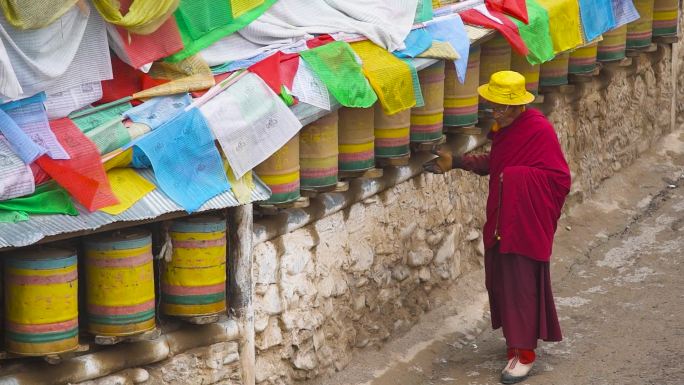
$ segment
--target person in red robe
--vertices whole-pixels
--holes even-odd
[[[489,176],[489,191],[483,237],[485,248],[485,283],[489,295],[492,327],[497,330],[501,326],[508,348],[508,362],[501,375],[501,383],[508,384],[520,382],[528,376],[535,360],[535,349],[539,339],[546,341],[561,341],[562,337],[551,287],[549,262],[558,219],[571,185],[570,172],[553,126],[540,111],[526,107],[535,97],[525,89],[525,79],[521,74],[511,71],[501,71],[492,75],[489,83],[478,87],[479,94],[491,104],[495,123],[489,135],[492,143],[489,154],[457,156],[442,150],[436,152],[437,157],[423,166],[427,172],[439,173],[458,168]]]

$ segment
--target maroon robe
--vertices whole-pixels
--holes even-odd
[[[570,188],[570,173],[555,132],[549,121],[538,111],[528,108],[512,124],[491,135],[493,141],[490,154],[464,156],[462,168],[484,175],[490,175],[487,217],[483,232],[483,236],[486,252],[485,261],[486,283],[489,295],[493,328],[502,327],[509,348],[534,349],[537,345],[537,339],[560,341],[562,337],[551,290],[549,263],[554,235],[564,202]]]

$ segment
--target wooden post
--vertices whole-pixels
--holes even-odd
[[[252,248],[253,242],[252,238],[253,230],[253,204],[242,205],[228,210],[229,252],[229,301],[231,309],[238,318],[243,328],[242,337],[240,343],[240,357],[242,369],[243,385],[255,385],[255,343],[253,298],[254,288],[252,276],[253,261]]]

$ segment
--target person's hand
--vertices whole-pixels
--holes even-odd
[[[422,166],[425,171],[437,174],[441,174],[446,172],[454,168],[454,163],[460,159],[459,157],[454,157],[451,152],[439,149],[440,150],[433,150],[432,153],[438,156]]]

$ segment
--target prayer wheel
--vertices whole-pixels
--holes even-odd
[[[634,4],[640,16],[640,18],[632,22],[627,25],[627,49],[636,49],[648,47],[652,43],[654,7],[654,0],[634,0]]]
[[[569,53],[565,52],[559,54],[552,60],[541,65],[540,70],[540,79],[539,83],[541,87],[550,86],[556,86],[568,84]]]
[[[677,34],[677,28],[679,8],[679,0],[655,0],[654,4],[653,25],[653,36],[671,36]]]
[[[597,55],[597,61],[613,61],[622,60],[625,56],[627,33],[627,25],[622,26],[612,30],[603,34],[603,40],[598,44]]]
[[[481,47],[480,67],[479,80],[480,85],[488,83],[492,74],[500,71],[509,70],[511,63],[512,50],[507,40],[500,35],[497,34],[497,36],[486,42]],[[487,107],[484,99],[480,98],[480,108],[483,109]]]
[[[78,347],[78,281],[77,260],[76,251],[55,248],[35,247],[24,249],[5,256],[4,270],[5,316],[5,348],[8,352],[20,355],[37,356],[62,353],[74,350]]]
[[[299,153],[299,135],[296,135],[282,147],[267,159],[255,168],[256,173],[270,189],[273,195],[265,202],[271,204],[279,204],[292,202],[300,198],[300,176]]]
[[[471,46],[469,56],[465,81],[463,84],[459,82],[454,64],[450,61],[445,64],[444,126],[456,127],[471,126],[477,124],[478,120],[478,109],[479,97],[477,91],[479,83],[480,57],[480,47],[476,46]]]
[[[375,145],[375,154],[376,158],[396,158],[410,155],[410,150],[409,146],[410,140],[410,119],[411,111],[408,109],[392,115],[386,115],[378,102],[375,105],[374,125]]]
[[[597,55],[598,43],[593,43],[577,49],[570,53],[568,71],[571,74],[588,74],[593,72],[597,65]]]
[[[211,315],[223,312],[226,308],[226,220],[217,216],[200,216],[174,220],[169,229],[169,234],[172,244],[172,255],[170,261],[162,260],[162,303],[161,307],[164,314],[174,316],[189,317]]]
[[[425,102],[424,107],[415,107],[411,109],[410,124],[410,141],[419,143],[434,141],[442,138],[443,134],[444,105],[445,85],[445,64],[442,59],[436,63],[418,72],[421,89]]]
[[[374,141],[374,108],[351,108],[343,107],[338,111],[339,123],[339,170],[351,172],[356,171],[364,171],[373,168],[375,164]]]
[[[155,328],[155,292],[151,234],[147,230],[131,228],[87,238],[84,242],[85,257],[88,332],[101,336],[125,336],[138,334]]]
[[[525,77],[526,83],[526,89],[534,95],[537,95],[538,93],[540,74],[540,65],[533,65],[528,61],[526,57],[515,53],[513,53],[511,59],[511,70],[520,73]]]
[[[338,157],[339,153],[338,142],[338,113],[335,111],[328,114],[314,122],[309,124],[302,129],[299,134],[300,138],[299,151],[301,171],[301,185],[302,189],[313,189],[324,188],[337,185],[338,179]]]

